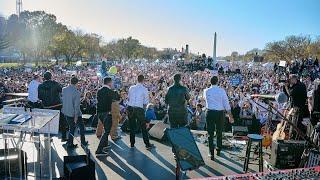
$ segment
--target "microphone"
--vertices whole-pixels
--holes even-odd
[[[282,92],[279,93],[275,95],[271,95],[255,94],[251,95],[251,98],[259,98],[266,99],[275,100],[279,103],[281,104],[287,102],[288,100],[288,98],[286,94]]]

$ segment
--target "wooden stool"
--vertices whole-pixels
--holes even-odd
[[[263,161],[262,144],[263,136],[256,134],[248,134],[247,136],[249,140],[248,141],[246,152],[246,155],[243,170],[245,173],[247,172],[250,159],[251,146],[253,142],[257,142],[258,143],[258,147],[259,165],[259,172],[263,172]]]

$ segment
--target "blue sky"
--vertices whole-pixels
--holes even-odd
[[[287,35],[297,35],[302,34],[314,37],[320,35],[320,0],[23,0],[23,9],[28,10],[43,10],[55,14],[59,21],[75,29],[81,29],[87,32],[94,32],[103,36],[106,41],[123,37],[132,36],[139,39],[143,44],[159,48],[172,47],[176,47],[180,49],[184,44],[189,44],[191,51],[195,53],[202,52],[212,55],[213,39],[214,32],[218,32],[218,56],[228,55],[233,51],[237,51],[243,53],[254,48],[263,48],[267,42],[284,39]],[[0,0],[0,14],[7,16],[15,12],[15,0]]]

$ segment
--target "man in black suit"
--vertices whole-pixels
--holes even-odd
[[[62,105],[61,99],[62,87],[59,83],[53,80],[52,79],[52,74],[48,71],[46,72],[45,72],[43,76],[44,82],[38,86],[38,97],[41,102],[41,104],[42,108],[47,109],[57,110],[61,111]],[[60,113],[59,122],[59,130],[61,131],[62,135],[61,141],[67,141],[66,134],[67,130],[67,126],[68,126],[64,118],[64,117],[63,113]]]
[[[104,127],[104,133],[101,138],[96,153],[97,156],[106,156],[109,154],[107,150],[106,149],[110,148],[110,145],[108,145],[108,138],[112,124],[111,106],[113,101],[118,101],[120,96],[118,95],[116,91],[112,90],[112,81],[111,77],[107,77],[105,78],[104,79],[104,86],[98,90],[97,95],[97,112],[99,120],[101,121]]]
[[[190,98],[189,92],[188,88],[180,84],[181,76],[180,74],[176,74],[175,76],[174,74],[174,84],[169,88],[167,93],[165,97],[165,101],[169,106],[168,112],[170,125],[171,125],[171,128],[175,128],[182,127],[186,126],[188,124],[187,119],[187,110],[186,103]]]

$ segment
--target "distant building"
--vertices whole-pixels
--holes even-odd
[[[186,46],[185,54],[189,54],[189,45],[187,43]]]

